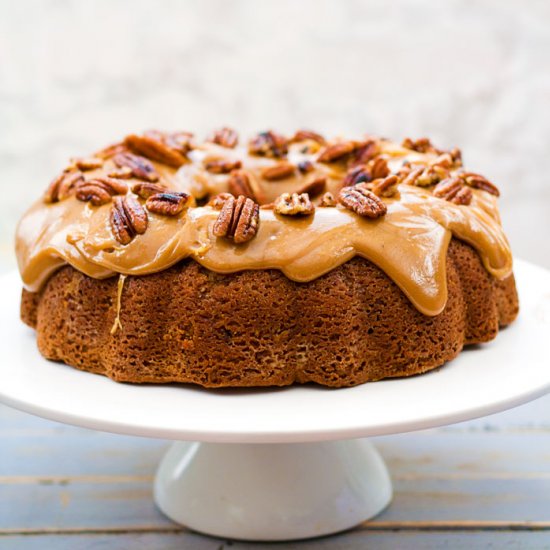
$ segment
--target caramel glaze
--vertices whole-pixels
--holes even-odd
[[[209,206],[192,207],[177,218],[149,214],[149,228],[125,247],[116,241],[109,226],[109,204],[97,207],[78,201],[74,196],[53,204],[36,203],[23,217],[17,231],[16,248],[19,265],[25,287],[36,292],[58,268],[67,264],[93,278],[106,278],[115,274],[142,275],[161,271],[189,256],[211,271],[229,273],[249,269],[279,269],[289,278],[298,282],[311,281],[358,255],[370,260],[384,271],[403,291],[418,310],[427,315],[437,315],[443,310],[447,298],[445,262],[448,245],[453,235],[474,247],[478,252],[488,272],[501,280],[512,272],[511,250],[500,224],[496,197],[476,189],[470,206],[459,205],[434,197],[430,189],[400,184],[396,197],[384,199],[388,208],[386,216],[375,221],[363,218],[340,206],[316,208],[313,216],[302,218],[279,217],[272,210],[261,209],[258,234],[250,242],[239,245],[212,235],[212,226],[219,212]],[[264,182],[260,175],[263,167],[273,165],[274,159],[249,156],[244,148],[229,149],[207,143],[189,153],[190,161],[177,170],[155,163],[165,185],[170,188],[189,192],[199,199],[227,190],[227,175],[212,175],[202,168],[205,159],[223,158],[239,159],[252,176],[263,203],[270,203],[281,193],[295,190],[316,177],[327,177],[327,190],[335,192],[342,186],[343,168],[340,164],[314,164],[314,170],[306,175],[299,174],[281,181]],[[430,153],[420,154],[383,141],[381,146],[393,172],[399,168],[404,160],[425,164],[431,161]],[[290,147],[288,160],[295,163],[308,159],[313,161],[316,155],[305,152],[303,147],[296,144]],[[91,177],[103,173],[111,166],[108,160],[103,169],[85,173]]]

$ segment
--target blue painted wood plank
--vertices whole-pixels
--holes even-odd
[[[308,541],[282,543],[275,545],[267,543],[244,543],[208,537],[189,532],[175,533],[131,534],[87,534],[32,536],[12,536],[0,538],[0,547],[4,550],[55,550],[97,550],[101,549],[118,550],[182,550],[275,550],[353,550],[371,548],[379,550],[432,550],[444,548],[451,548],[457,550],[475,550],[495,548],[542,550],[550,548],[550,532],[516,532],[512,531],[494,532],[420,532],[410,531],[388,532],[371,532],[363,530],[357,530],[337,535]]]

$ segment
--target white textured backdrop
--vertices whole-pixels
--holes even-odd
[[[129,131],[152,127],[189,129],[201,133],[224,122],[246,131],[273,127],[287,132],[298,126],[308,126],[326,133],[371,132],[393,137],[430,135],[439,146],[461,146],[467,166],[486,175],[501,187],[503,219],[516,254],[550,267],[550,186],[547,166],[550,154],[550,1],[417,1],[208,0],[204,1],[60,0],[0,0],[0,246],[1,270],[14,264],[11,251],[14,226],[21,213],[71,155],[86,154]]]

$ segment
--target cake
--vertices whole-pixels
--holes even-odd
[[[289,138],[268,130],[242,142],[234,130],[222,127],[200,142],[192,133],[151,131],[131,136],[88,157],[76,158],[50,183],[44,195],[23,217],[17,229],[16,250],[23,283],[21,314],[24,322],[36,330],[38,348],[44,357],[126,383],[191,383],[206,387],[279,386],[311,382],[333,387],[346,387],[387,378],[421,374],[449,362],[467,345],[488,342],[518,315],[518,303],[509,244],[502,230],[498,210],[498,188],[486,178],[463,167],[460,150],[441,151],[426,138],[397,142],[374,137],[328,139],[317,133],[302,129]]]

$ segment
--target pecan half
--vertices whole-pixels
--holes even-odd
[[[371,179],[375,179],[384,178],[388,176],[390,172],[386,159],[378,157],[368,162],[367,169],[370,175]]]
[[[278,214],[289,216],[307,216],[313,214],[315,209],[307,193],[297,194],[299,193],[283,193],[275,200],[274,207],[274,211]]]
[[[407,166],[403,168],[404,171],[409,170],[408,174],[404,176],[402,183],[406,185],[410,185],[412,186],[416,185],[417,178],[421,175],[424,170],[424,167],[418,167],[410,170]]]
[[[448,177],[449,173],[446,169],[440,166],[428,166],[421,171],[416,178],[414,182],[414,185],[422,187],[426,187],[435,184]]]
[[[187,162],[187,157],[186,157],[188,141],[179,143],[176,137],[182,134],[168,134],[154,130],[146,132],[142,135],[132,134],[128,135],[125,139],[125,144],[133,151],[155,161],[177,168]],[[191,134],[185,134],[187,137]]]
[[[127,184],[123,181],[105,176],[89,179],[79,186],[76,193],[76,198],[81,201],[86,202],[90,202],[95,206],[99,206],[110,201],[112,196],[126,194],[128,190]]]
[[[332,193],[328,192],[326,192],[323,196],[320,203],[319,204],[320,207],[332,207],[336,206],[337,202]]]
[[[117,196],[114,199],[110,214],[110,225],[116,240],[123,245],[129,244],[133,239],[137,235],[145,233],[148,225],[148,218],[145,210],[138,201],[130,195],[123,197]]]
[[[314,166],[312,162],[308,160],[300,161],[297,165],[299,171],[303,174],[308,173],[314,170]]]
[[[326,141],[323,136],[311,130],[302,129],[297,131],[291,140],[291,142],[298,142],[307,140],[311,140],[316,142],[322,145],[324,145]]]
[[[257,234],[259,223],[259,205],[248,197],[241,195],[236,199],[233,197],[227,199],[223,205],[216,221],[213,226],[213,234],[217,237],[224,237],[232,239],[237,244],[243,243],[252,239]]]
[[[459,175],[467,185],[473,188],[482,190],[487,192],[495,196],[500,196],[500,192],[498,188],[491,182],[481,175],[471,172],[464,172]]]
[[[63,200],[69,196],[84,180],[83,174],[79,171],[66,171],[62,173],[51,182],[44,196],[44,202],[49,203],[54,203]]]
[[[81,171],[87,171],[97,169],[103,167],[103,159],[96,157],[90,157],[86,158],[78,158],[72,159],[72,163]]]
[[[432,144],[429,138],[423,137],[413,140],[410,138],[405,138],[402,143],[402,147],[413,150],[420,153],[435,152],[439,152]]]
[[[114,178],[121,179],[130,179],[133,175],[133,173],[131,169],[126,166],[125,166],[121,168],[115,168],[110,171],[107,175]]]
[[[214,160],[204,160],[204,166],[207,171],[211,173],[218,174],[225,174],[230,172],[241,167],[243,163],[239,160],[231,161],[229,160],[218,159]]]
[[[237,196],[243,195],[255,201],[259,202],[261,197],[258,196],[260,193],[254,189],[250,176],[243,170],[237,170],[230,174],[228,182],[228,190],[232,195]]]
[[[249,153],[257,155],[272,157],[282,157],[288,153],[288,143],[286,138],[272,131],[267,131],[258,134],[249,141]]]
[[[354,160],[352,164],[354,166],[362,164],[367,164],[371,160],[375,158],[380,152],[379,143],[375,140],[369,140],[359,146],[354,153]]]
[[[343,187],[356,185],[360,183],[367,182],[371,181],[371,176],[370,172],[365,168],[367,167],[360,165],[362,166],[357,166],[348,171],[343,181]]]
[[[144,157],[130,153],[119,153],[114,156],[113,160],[117,166],[121,168],[126,167],[130,169],[136,178],[145,180],[153,183],[159,179],[159,175],[150,161]]]
[[[376,194],[361,186],[355,186],[353,187],[345,187],[340,190],[339,197],[339,202],[350,210],[364,217],[375,219],[385,215],[387,211],[386,206]]]
[[[221,209],[225,203],[229,198],[234,198],[232,194],[228,193],[221,193],[217,195],[216,195],[210,199],[207,205],[210,206],[215,209]]]
[[[470,204],[473,195],[471,190],[463,184],[461,178],[457,177],[453,177],[446,179],[437,184],[433,191],[433,196],[458,204],[463,204],[465,205]]]
[[[350,141],[345,141],[341,142],[335,143],[325,148],[323,152],[319,156],[317,160],[320,162],[329,163],[334,162],[341,159],[356,150],[357,146],[356,142]]]
[[[327,177],[318,177],[302,186],[296,193],[300,194],[307,193],[310,197],[314,198],[323,193],[326,187],[327,183]]]
[[[391,197],[395,195],[397,191],[398,178],[395,174],[381,179],[374,180],[371,184],[371,188],[372,192],[381,197]]]
[[[157,183],[143,182],[132,185],[132,192],[139,196],[139,197],[143,199],[147,199],[153,195],[158,193],[162,193],[167,191],[165,187]]]
[[[235,148],[238,143],[238,135],[236,131],[228,127],[222,127],[222,128],[215,130],[206,140],[227,148]]]
[[[169,216],[176,216],[182,212],[188,207],[191,200],[191,195],[181,192],[168,191],[168,192],[157,193],[149,197],[146,202],[146,208],[151,212],[162,215]]]
[[[267,167],[262,170],[262,177],[269,181],[274,181],[284,179],[293,175],[294,171],[294,165],[288,162],[280,162],[275,165]]]

